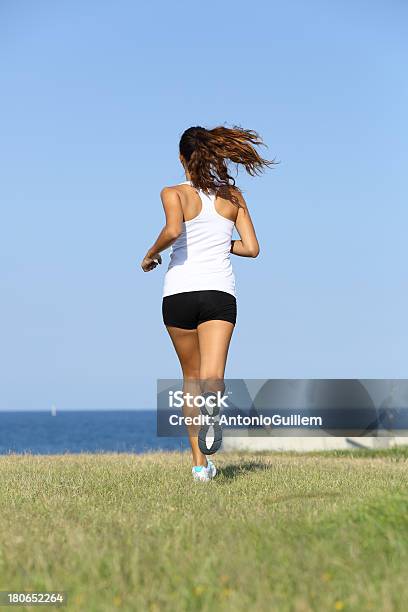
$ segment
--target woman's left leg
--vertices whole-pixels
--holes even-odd
[[[200,356],[197,329],[189,330],[170,326],[166,326],[179,359],[183,374],[183,393],[189,393],[194,396],[200,395],[201,391],[199,378],[200,374]],[[207,461],[206,456],[200,451],[198,443],[198,426],[191,425],[187,427],[193,459],[193,465],[198,466],[207,466]],[[198,416],[201,412],[196,408],[190,408],[184,404],[183,409],[184,416]]]

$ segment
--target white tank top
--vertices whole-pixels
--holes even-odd
[[[179,293],[203,290],[217,290],[229,293],[235,296],[235,279],[230,259],[230,251],[234,222],[224,217],[217,212],[215,206],[216,193],[209,195],[198,189],[197,190],[202,202],[202,209],[196,217],[183,223],[182,233],[173,244],[168,269],[165,276],[163,293],[163,297]],[[190,180],[179,184],[192,184]]]

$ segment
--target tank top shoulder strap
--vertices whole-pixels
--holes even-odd
[[[208,195],[198,188],[194,188],[197,192],[202,202],[202,210],[211,213],[216,213],[215,203],[216,195],[214,192]],[[181,185],[185,184],[189,185],[193,187],[192,182],[188,180],[178,183]]]

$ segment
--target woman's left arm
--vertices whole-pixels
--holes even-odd
[[[176,189],[169,187],[165,187],[161,192],[161,198],[166,218],[166,223],[155,242],[147,252],[141,263],[142,269],[146,272],[153,270],[157,265],[162,263],[160,253],[170,247],[180,235],[182,231],[183,214],[180,197]]]

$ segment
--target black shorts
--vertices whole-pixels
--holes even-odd
[[[236,299],[233,295],[226,292],[215,290],[196,291],[179,293],[164,297],[162,305],[163,320],[165,325],[185,329],[196,329],[198,325],[210,320],[222,320],[230,322],[235,326],[237,313]]]

